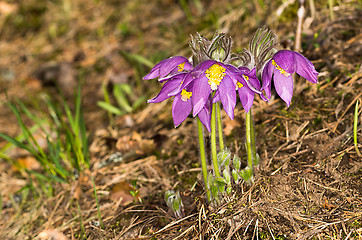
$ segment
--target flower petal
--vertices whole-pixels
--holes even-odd
[[[192,105],[190,100],[186,101],[184,101],[181,99],[181,95],[178,95],[174,97],[174,99],[172,109],[172,113],[174,124],[176,127],[182,123],[188,116],[191,113]]]
[[[234,118],[234,111],[236,103],[236,96],[235,83],[227,74],[222,80],[217,91],[219,91],[221,101],[224,109],[228,116],[232,119]]]
[[[168,59],[164,59],[166,60],[163,60],[156,64],[147,75],[143,77],[143,80],[148,80],[153,79],[159,77],[160,73],[160,66]]]
[[[208,80],[204,73],[199,78],[194,80],[192,103],[193,105],[193,115],[194,117],[201,111],[205,104],[211,92],[211,89],[209,83],[208,85]]]
[[[185,62],[185,66],[187,61],[188,63],[188,59],[182,56],[176,56],[165,60],[160,67],[160,78],[166,77],[168,74],[173,73],[177,73],[178,71],[178,65],[179,65]],[[182,70],[179,72],[183,71],[183,67]]]
[[[193,69],[193,65],[188,61],[186,61],[184,67],[184,71],[191,71]]]
[[[168,94],[178,88],[183,78],[181,77],[177,77],[171,79],[164,84],[161,90],[156,97],[152,98],[153,99],[148,100],[148,103],[156,103],[161,102],[169,98],[170,97]]]
[[[242,104],[242,105],[246,112],[249,112],[250,108],[251,109],[253,102],[255,93],[247,87],[245,85],[244,87],[238,88],[238,92],[240,100]]]
[[[281,98],[285,101],[288,107],[290,106],[291,101],[293,93],[293,79],[292,75],[291,75],[287,77],[281,74],[280,73],[278,70],[274,70],[274,83],[276,91]]]
[[[260,91],[261,86],[260,82],[257,77],[256,74],[256,68],[254,68],[247,74],[246,74],[249,78],[249,80],[253,87]]]
[[[264,67],[263,71],[262,72],[262,85],[261,92],[263,92],[264,91],[266,96],[263,95],[265,94],[260,94],[260,96],[264,101],[268,101],[271,97],[271,83],[273,75],[273,70],[274,66],[272,65],[271,60],[269,60]]]
[[[204,71],[205,73],[206,69],[210,67],[215,61],[209,60],[207,60],[198,65],[191,71],[187,73],[181,86],[169,94],[170,96],[174,96],[178,94],[186,87],[191,83],[197,80],[203,75],[205,76]]]
[[[299,53],[295,52],[296,68],[296,72],[301,76],[307,80],[313,83],[317,83],[318,81],[317,77],[319,73],[315,70],[314,66],[311,61],[310,61],[302,55]]]
[[[209,99],[202,110],[199,112],[198,116],[200,120],[209,132],[211,132],[211,114],[212,108],[211,97],[209,97]]]
[[[212,103],[215,103],[220,101],[220,95],[219,91],[216,91],[216,92],[213,99]]]
[[[275,60],[275,63],[281,68],[286,71],[286,72],[291,74],[295,72],[296,68],[295,55],[296,52],[295,52],[288,50],[280,50],[282,51],[278,51],[272,58],[272,60]]]
[[[244,67],[239,67],[238,69],[239,73],[238,74],[237,81],[241,82],[242,84],[247,86],[250,89],[256,93],[261,94],[261,90],[260,81],[257,79],[256,74],[256,69],[254,68],[250,71],[248,68]],[[247,77],[247,78],[245,77],[246,75]]]

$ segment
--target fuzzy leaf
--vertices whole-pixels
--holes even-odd
[[[227,166],[228,166],[231,158],[231,152],[227,149],[223,149],[225,150],[220,151],[217,156],[218,162],[220,167]]]
[[[233,160],[233,164],[234,168],[238,171],[240,170],[240,159],[235,153]]]
[[[231,177],[229,171],[226,169],[224,169],[223,174],[223,176],[228,186],[229,185],[231,184]]]
[[[235,182],[238,183],[239,179],[239,175],[237,171],[238,170],[233,169],[232,171],[232,175]]]
[[[239,174],[246,182],[250,183],[252,179],[253,175],[253,173],[252,169],[253,168],[247,167],[246,168],[240,171]]]

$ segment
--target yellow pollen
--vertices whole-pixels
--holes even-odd
[[[217,90],[219,85],[221,81],[225,76],[226,75],[225,71],[226,69],[221,66],[217,64],[213,64],[210,68],[208,68],[205,72],[206,77],[209,79],[208,83],[210,86],[212,90]]]
[[[237,82],[236,85],[236,90],[238,90],[238,89],[243,87],[243,84],[239,82]]]
[[[184,62],[178,65],[178,72],[180,72],[184,70],[185,62]]]
[[[272,61],[272,65],[275,66],[275,67],[280,73],[281,74],[285,76],[286,77],[290,76],[290,73],[287,72],[283,69],[276,63],[274,59]]]
[[[248,81],[249,79],[249,77],[245,75],[242,75],[245,80]]]
[[[192,92],[189,92],[184,89],[183,89],[181,93],[181,100],[185,102],[186,102],[191,98],[192,94]]]

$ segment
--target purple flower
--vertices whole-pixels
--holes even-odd
[[[143,77],[143,80],[147,80],[157,78],[159,78],[159,81],[162,82],[170,79],[168,77],[180,73],[186,72],[192,70],[193,68],[192,64],[188,61],[188,59],[182,56],[176,56],[163,60],[157,64],[151,69],[150,73]]]
[[[193,93],[192,91],[193,87],[193,83],[191,83],[180,92],[182,93],[177,94],[174,98],[172,109],[172,114],[175,127],[176,126],[180,125],[188,116],[191,112],[192,108],[192,101]],[[211,119],[211,112],[212,108],[211,97],[210,97],[204,106],[197,115],[209,132],[211,132],[211,127],[210,123]]]
[[[250,71],[248,68],[244,67],[239,67],[236,72],[237,76],[235,85],[235,89],[238,91],[239,97],[243,107],[247,113],[251,109],[253,102],[255,93],[261,94],[260,93],[260,83],[256,76],[256,73],[255,68]],[[220,94],[216,93],[213,100],[214,103],[220,101]]]
[[[260,97],[264,100],[269,100],[271,96],[271,82],[272,78],[273,78],[276,91],[278,94],[286,103],[289,107],[292,97],[293,93],[293,79],[292,74],[296,72],[301,76],[313,83],[318,83],[317,77],[318,73],[315,69],[313,65],[309,60],[299,53],[288,50],[281,50],[276,53],[266,64],[263,70],[262,75],[262,86],[261,91],[265,91],[266,97],[262,93]]]
[[[197,66],[185,76],[185,79],[182,86],[169,95],[173,95],[178,93],[185,87],[189,84],[193,83],[193,96],[192,100],[193,110],[193,116],[196,116],[202,110],[209,100],[212,94],[215,90],[215,95],[219,95],[220,99],[225,111],[232,120],[234,117],[234,110],[236,103],[236,93],[235,89],[236,83],[238,77],[237,70],[235,67],[218,62],[214,60],[206,60]]]
[[[191,83],[186,86],[177,94],[174,97],[172,109],[172,114],[175,127],[176,126],[180,125],[190,114],[192,110],[192,98],[193,94],[192,92],[194,83]],[[168,78],[168,80],[163,86],[161,90],[157,96],[152,99],[148,100],[148,103],[156,103],[161,102],[171,97],[172,96],[168,95],[176,89],[179,88],[187,73],[183,73],[177,74],[172,77]],[[211,130],[210,124],[211,114],[211,97],[208,102],[198,114],[200,120],[205,126],[210,133]]]
[[[180,125],[188,116],[191,112],[192,108],[192,103],[191,98],[193,94],[192,91],[192,84],[190,84],[190,85],[183,89],[179,94],[174,97],[172,109],[172,114],[175,127],[176,126]]]
[[[168,80],[163,86],[161,90],[156,97],[152,98],[153,99],[148,100],[148,103],[156,103],[161,102],[169,98],[170,98],[169,94],[179,87],[181,84],[186,74],[187,73],[181,73],[169,78],[168,79]]]
[[[250,71],[248,68],[244,67],[239,67],[238,70],[241,77],[237,78],[238,82],[236,84],[236,88],[238,92],[241,103],[246,112],[249,112],[252,106],[254,99],[255,92],[260,92],[260,83],[256,76],[256,72],[255,68]]]

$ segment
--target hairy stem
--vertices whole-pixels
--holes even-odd
[[[219,144],[220,150],[223,150],[224,149],[223,132],[222,125],[222,121],[220,111],[220,105],[218,101],[216,104],[217,118],[218,130]]]
[[[219,167],[218,164],[217,158],[216,139],[216,103],[213,103],[211,117],[211,145],[212,161],[214,169],[215,175],[217,178],[220,177]]]
[[[251,118],[251,114],[250,110],[247,114],[246,112],[246,120],[245,118],[246,124],[246,143],[247,157],[247,161],[248,165],[252,170],[253,168],[253,162],[252,139],[251,128],[252,122]]]
[[[207,169],[206,156],[204,140],[203,129],[202,124],[199,118],[200,117],[197,117],[197,121],[198,135],[199,141],[200,155],[202,171],[205,186],[207,197],[207,199],[211,199],[211,196],[210,189],[208,189],[208,174]]]
[[[257,156],[256,155],[256,150],[255,137],[254,124],[253,122],[251,109],[249,110],[250,118],[249,116],[250,126],[250,131],[251,139],[252,155],[254,160],[256,160]]]

